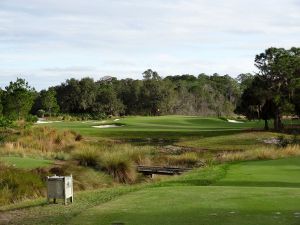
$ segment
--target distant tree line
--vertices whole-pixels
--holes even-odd
[[[5,89],[1,91],[1,111],[4,115],[13,119],[25,118],[28,113],[39,115],[53,115],[59,113],[83,115],[90,115],[93,117],[104,117],[112,115],[158,115],[171,114],[225,116],[232,115],[236,105],[241,95],[241,90],[239,82],[228,75],[222,76],[215,74],[211,76],[201,74],[197,77],[190,75],[184,75],[168,76],[163,78],[156,72],[149,69],[143,73],[144,80],[125,79],[119,80],[113,77],[106,77],[96,81],[91,78],[86,77],[79,80],[73,78],[67,80],[60,85],[38,92],[31,88],[25,80],[19,79],[15,82],[11,82]]]
[[[114,77],[105,77],[96,81],[88,77],[79,80],[72,78],[57,86],[38,92],[22,79],[11,82],[4,90],[0,90],[0,115],[15,120],[27,117],[29,113],[41,116],[47,115],[68,114],[81,115],[88,118],[102,118],[112,115],[162,115],[169,114],[215,116],[230,116],[235,113],[244,115],[249,119],[262,119],[266,121],[264,128],[268,129],[268,119],[274,119],[274,129],[282,129],[281,117],[285,114],[300,114],[300,48],[292,48],[288,50],[280,48],[270,48],[255,57],[255,64],[259,71],[257,74],[241,74],[235,79],[227,75],[214,74],[210,76],[202,73],[197,76],[187,74],[162,77],[155,71],[149,69],[144,72],[142,80],[126,79],[119,80]]]

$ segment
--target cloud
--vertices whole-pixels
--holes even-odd
[[[88,67],[82,67],[76,66],[78,67],[70,67],[60,68],[56,67],[52,68],[48,68],[42,69],[42,71],[51,72],[79,72],[94,71],[95,69],[96,68]]]
[[[35,75],[27,78],[37,81],[46,76],[58,76],[57,80],[72,74],[78,77],[91,73],[95,77],[110,74],[114,74],[120,77],[128,76],[137,77],[146,69],[152,67],[164,74],[170,74],[189,73],[198,74],[202,72],[210,73],[217,72],[222,74],[226,73],[235,76],[239,73],[255,71],[253,64],[254,56],[270,46],[286,47],[299,46],[300,24],[300,6],[299,1],[291,0],[267,0],[263,1],[253,0],[221,0],[154,0],[150,1],[142,0],[92,0],[88,1],[84,0],[0,0],[0,70],[4,72],[0,74],[0,79],[7,74],[14,76],[23,73]]]

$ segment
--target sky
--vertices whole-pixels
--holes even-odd
[[[29,84],[39,90],[58,84],[71,77],[78,78],[89,76],[97,80],[104,76],[114,76],[118,78],[126,78],[141,79],[143,71],[150,68],[156,71],[162,76],[182,74],[219,73],[236,77],[239,73],[256,72],[254,61],[255,56],[271,46],[289,48],[293,46],[300,47],[300,0],[167,0],[0,0],[0,87],[4,88],[9,82],[19,77],[25,78]]]

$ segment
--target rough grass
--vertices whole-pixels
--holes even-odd
[[[289,146],[283,148],[275,147],[262,147],[254,150],[250,150],[238,152],[224,152],[219,154],[217,158],[218,163],[219,162],[233,162],[240,161],[257,160],[276,159],[290,157],[296,156],[300,156],[300,146],[298,145],[287,145]]]
[[[28,128],[15,133],[5,138],[2,144],[1,149],[1,155],[34,156],[42,156],[50,158],[54,158],[58,153],[65,152],[67,153],[70,152],[80,145],[80,141],[76,141],[77,134],[75,132],[67,131],[59,131],[55,129],[47,127],[37,127],[33,128]]]
[[[199,163],[201,163],[201,155],[200,155],[195,152],[188,152],[178,155],[171,155],[167,157],[167,161],[168,165],[173,166],[183,167],[187,167],[189,168],[194,167],[200,165]]]
[[[31,198],[35,198],[41,196],[44,192],[44,185],[38,174],[32,173],[31,172],[5,166],[6,165],[0,165],[0,205],[11,203],[22,200]]]
[[[104,171],[112,176],[117,182],[124,183],[132,183],[136,180],[137,176],[135,166],[143,162],[147,161],[147,158],[150,162],[150,157],[152,148],[148,147],[139,147],[133,146],[126,144],[121,144],[117,145],[110,146],[104,145],[91,145],[73,152],[73,158],[78,161],[80,165],[90,167],[99,170]]]

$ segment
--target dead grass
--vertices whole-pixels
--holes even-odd
[[[221,163],[226,162],[242,161],[253,160],[257,160],[276,159],[295,156],[300,156],[300,146],[298,145],[287,145],[289,146],[283,148],[273,147],[263,147],[253,150],[249,150],[241,152],[224,152],[218,155],[217,159],[216,160]]]
[[[46,127],[34,127],[30,128],[24,129],[18,132],[13,133],[3,141],[5,142],[0,146],[1,151],[1,155],[15,155],[24,157],[25,156],[33,156],[31,157],[41,156],[47,158],[55,158],[59,155],[62,156],[62,153],[69,153],[82,144],[77,138],[78,134],[70,131],[58,131],[52,128]]]
[[[151,164],[151,153],[154,148],[148,147],[137,147],[127,144],[120,144],[114,145],[106,144],[88,145],[81,149],[78,149],[72,153],[74,159],[78,161],[80,165],[95,168],[95,169],[104,171],[113,177],[115,181],[122,183],[133,183],[136,181],[137,177],[135,166],[139,164],[145,164],[143,163]]]
[[[168,161],[169,165],[183,167],[194,167],[198,165],[201,160],[201,159],[197,153],[195,152],[189,152],[179,155],[172,155],[168,157]]]

